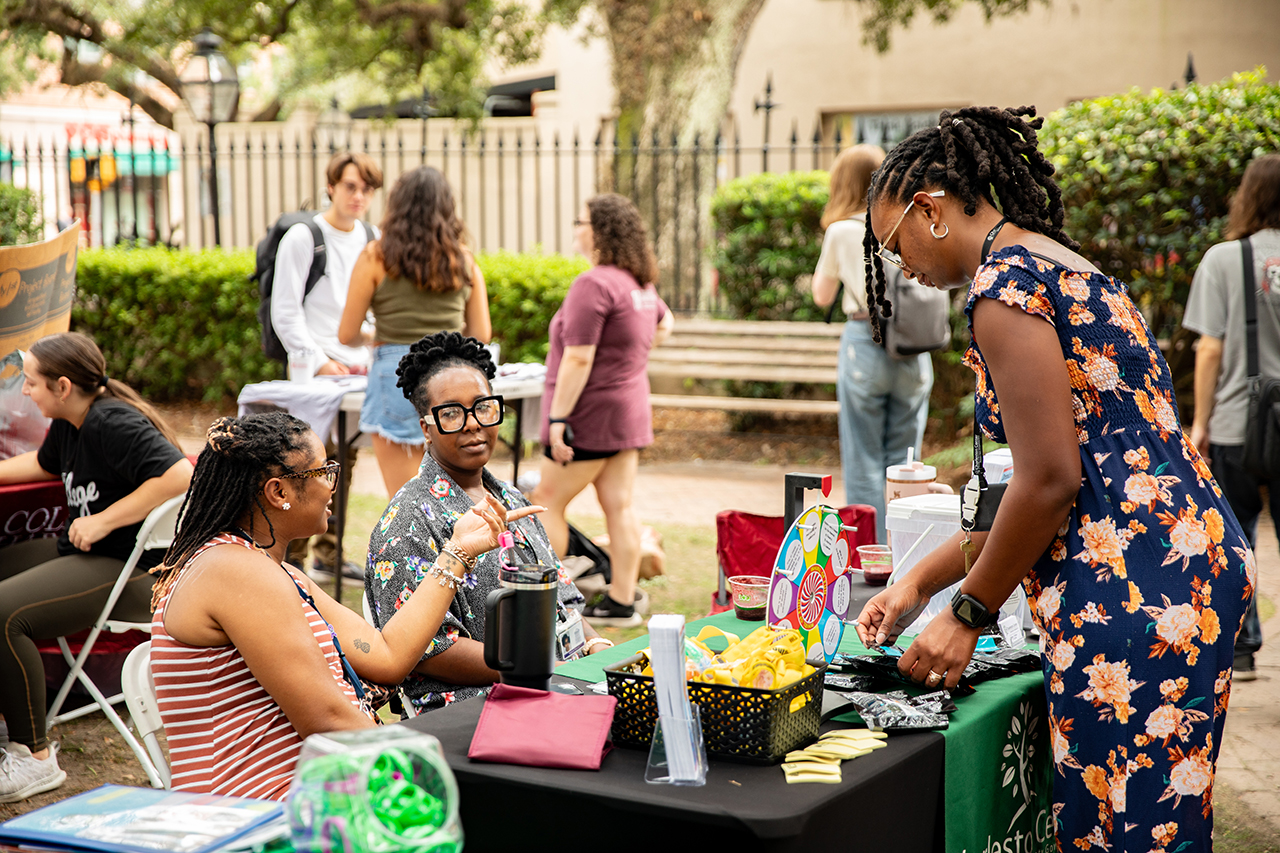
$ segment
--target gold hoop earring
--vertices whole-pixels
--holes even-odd
[[[931,223],[929,229],[932,236],[936,239],[944,239],[949,233],[949,226],[943,222],[943,232],[940,234],[936,232],[936,223]]]

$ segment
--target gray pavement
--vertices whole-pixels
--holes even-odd
[[[791,470],[834,475],[833,500],[843,504],[843,487],[837,472],[794,467],[716,462],[642,465],[637,478],[635,505],[640,521],[713,527],[717,511],[734,509],[779,516],[783,513],[783,475]],[[1246,805],[1280,833],[1280,609],[1263,626],[1264,646],[1256,658],[1258,680],[1234,684],[1218,767],[1218,781],[1239,793]],[[1258,548],[1259,588],[1272,602],[1280,603],[1280,551],[1269,516],[1259,519]],[[353,481],[354,492],[383,496],[383,485],[371,450],[362,450]],[[569,517],[599,517],[601,512],[590,487],[569,506]],[[821,493],[813,490],[806,495],[806,504],[822,502]],[[495,474],[509,476],[510,464],[494,464]],[[529,459],[529,471],[539,463]]]

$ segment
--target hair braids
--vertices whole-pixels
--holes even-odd
[[[178,529],[162,563],[153,570],[158,576],[153,592],[152,605],[153,610],[198,549],[215,536],[229,530],[254,506],[265,514],[260,498],[261,487],[266,480],[291,470],[287,458],[306,449],[305,436],[311,430],[306,423],[282,411],[236,418],[218,418],[208,428],[206,444],[198,458],[187,495],[180,511]],[[274,529],[268,518],[268,531],[275,544]]]
[[[973,107],[941,112],[938,125],[917,132],[892,149],[872,178],[868,193],[869,207],[884,199],[908,204],[914,193],[928,187],[939,187],[962,202],[965,215],[975,216],[980,198],[997,207],[1015,226],[1047,236],[1075,250],[1079,245],[1062,231],[1065,218],[1061,189],[1053,179],[1054,167],[1039,150],[1037,132],[1044,120],[1035,116],[1035,107],[1024,106],[1019,108]],[[892,306],[886,296],[886,281],[878,243],[870,226],[863,237],[868,304],[876,307],[871,313],[874,340],[882,341],[882,318],[892,317]]]
[[[496,376],[497,370],[489,350],[478,340],[454,331],[448,331],[426,336],[410,346],[409,351],[400,361],[397,367],[397,385],[421,417],[427,417],[430,409],[427,393],[427,384],[431,378],[448,368],[458,366],[474,368],[484,376],[487,384]]]

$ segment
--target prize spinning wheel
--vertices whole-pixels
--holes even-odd
[[[808,660],[817,660],[819,650],[828,663],[837,651],[843,632],[851,596],[850,554],[853,543],[844,529],[838,512],[831,507],[815,506],[803,512],[785,535],[772,571],[767,616],[769,625],[798,629],[804,642]]]

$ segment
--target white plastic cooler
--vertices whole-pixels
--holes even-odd
[[[946,543],[953,535],[960,531],[961,495],[927,494],[890,501],[886,508],[886,529],[894,560],[894,568],[888,584],[894,584],[927,554]],[[957,583],[935,595],[917,619],[904,633],[911,635],[918,634],[933,617],[950,607],[951,599],[961,584]],[[1030,614],[1024,591],[1020,584],[1001,609],[1017,616],[1025,631],[1031,626]]]

